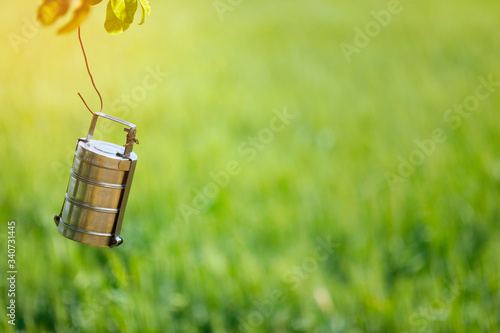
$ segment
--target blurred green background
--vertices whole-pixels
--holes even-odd
[[[53,221],[63,202],[76,141],[87,132],[91,117],[76,94],[80,91],[92,108],[98,109],[98,100],[88,78],[76,33],[57,37],[55,28],[31,28],[37,2],[5,2],[1,12],[0,169],[1,314],[0,331],[15,331],[7,322],[7,221],[16,221],[17,256],[16,331],[34,332],[500,332],[500,227],[500,133],[500,85],[480,88],[489,95],[479,100],[470,113],[447,112],[453,105],[473,101],[481,77],[500,81],[499,58],[498,1],[403,1],[386,26],[376,25],[372,13],[389,9],[388,1],[242,1],[222,2],[231,8],[220,16],[211,1],[188,3],[177,1],[154,1],[152,12],[142,27],[135,24],[122,35],[108,36],[103,27],[105,4],[96,5],[81,31],[95,80],[104,98],[104,112],[137,123],[140,145],[135,147],[139,161],[122,230],[124,245],[116,249],[96,248],[76,243],[59,235]],[[225,169],[230,161],[237,161],[240,171],[203,204],[195,200],[211,186],[212,174]],[[363,31],[368,23],[371,36],[348,61],[340,46],[344,42],[355,46],[356,27]],[[121,127],[101,125],[97,138],[122,144],[124,137]],[[270,124],[278,111],[297,115],[270,137]],[[146,89],[143,82],[152,70],[162,72],[154,89]],[[429,143],[435,129],[443,131],[441,142]],[[197,204],[196,213],[184,215],[181,208]],[[420,149],[415,141],[428,143]]]

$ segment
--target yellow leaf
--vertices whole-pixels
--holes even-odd
[[[125,23],[132,23],[138,6],[137,0],[110,0],[110,3],[116,17]]]
[[[74,11],[73,18],[64,26],[60,29],[58,31],[59,34],[67,33],[72,31],[78,27],[84,19],[88,16],[90,9],[90,5],[85,1],[84,1],[81,6]]]
[[[149,1],[147,0],[139,0],[140,3],[142,8],[146,11],[147,15],[150,15],[151,11],[151,5]]]
[[[139,0],[140,5],[141,3],[142,14],[142,18],[140,23],[138,24],[141,25],[145,22],[146,14],[149,15],[151,11],[151,7],[149,1],[147,0]]]
[[[90,5],[95,5],[99,4],[102,0],[86,0],[86,2]]]
[[[104,26],[106,30],[109,34],[118,34],[128,29],[131,23],[127,23],[120,20],[115,14],[112,7],[111,2],[108,2],[106,13],[106,20]]]
[[[69,0],[44,0],[38,9],[37,14],[37,18],[40,23],[45,26],[53,24],[58,18],[66,14],[69,8]]]

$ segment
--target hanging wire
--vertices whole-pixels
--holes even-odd
[[[83,43],[81,38],[80,27],[79,25],[78,28],[78,36],[85,62],[88,74],[89,74],[92,84],[99,97],[100,101],[100,112],[104,111],[103,110],[103,100],[101,95],[95,84],[93,77],[90,70],[88,62]],[[90,109],[90,108],[80,93],[78,93],[79,96],[89,111],[94,115],[96,114]]]

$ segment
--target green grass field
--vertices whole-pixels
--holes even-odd
[[[31,28],[37,2],[6,2],[1,13],[0,160],[0,266],[1,332],[12,332],[496,332],[500,332],[500,131],[500,88],[498,15],[499,1],[360,1],[221,1],[231,8],[220,16],[210,0],[194,3],[153,1],[152,13],[143,26],[134,25],[122,35],[108,36],[103,28],[105,4],[96,5],[81,31],[95,80],[104,98],[104,112],[137,123],[140,145],[135,147],[139,160],[122,230],[124,244],[116,249],[97,248],[73,242],[59,235],[52,217],[61,210],[77,138],[84,136],[92,118],[76,94],[80,91],[92,108],[98,109],[98,100],[87,75],[76,33],[57,37],[54,28]],[[8,324],[7,221],[16,221],[16,326]],[[122,144],[125,135],[121,127],[102,123],[97,138]],[[383,25],[375,21],[373,12],[391,13]]]

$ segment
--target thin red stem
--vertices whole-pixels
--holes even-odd
[[[100,101],[100,112],[104,111],[103,110],[103,100],[101,95],[95,84],[93,77],[90,70],[88,62],[83,43],[81,38],[80,27],[79,25],[78,28],[78,36],[81,47],[83,54],[87,70],[93,86],[99,97]],[[89,108],[89,107],[80,93],[78,93],[78,94],[89,111],[94,115],[96,114]]]

